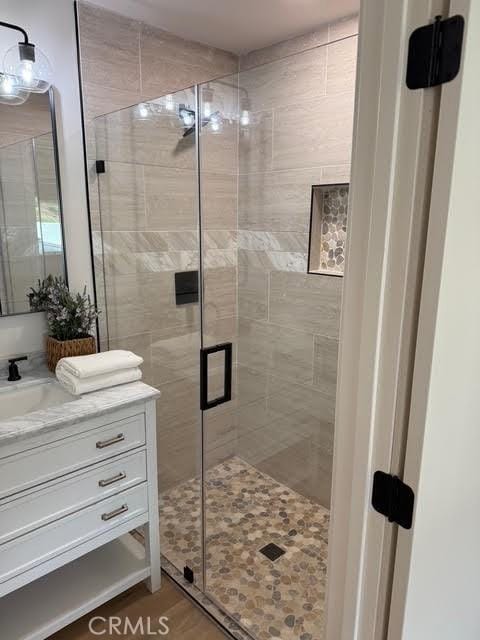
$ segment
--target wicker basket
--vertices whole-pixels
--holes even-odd
[[[73,356],[86,355],[96,353],[96,342],[94,337],[90,336],[83,338],[63,341],[59,341],[52,337],[47,336],[46,341],[46,347],[47,363],[48,367],[51,371],[55,371],[56,365],[61,358]]]

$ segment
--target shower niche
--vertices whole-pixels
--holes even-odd
[[[343,276],[345,263],[345,251],[347,227],[349,183],[342,183],[338,184],[313,185],[311,193],[311,205],[308,262],[308,273],[338,276]]]

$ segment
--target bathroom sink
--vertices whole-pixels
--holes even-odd
[[[39,410],[63,404],[78,399],[78,397],[72,395],[65,390],[56,382],[43,382],[43,383],[27,385],[23,388],[18,386],[11,390],[7,389],[0,391],[0,421],[30,413]]]

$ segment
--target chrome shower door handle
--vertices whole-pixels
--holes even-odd
[[[223,343],[213,346],[204,348],[200,350],[200,406],[201,410],[207,410],[231,400],[232,388],[232,343]],[[224,365],[224,391],[222,396],[208,401],[208,358],[210,354],[216,353],[224,351],[225,362]]]

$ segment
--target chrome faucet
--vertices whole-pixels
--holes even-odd
[[[21,379],[21,376],[19,372],[18,366],[16,363],[20,361],[26,361],[29,357],[25,355],[20,357],[14,358],[8,360],[9,364],[8,373],[8,381],[17,381]]]

